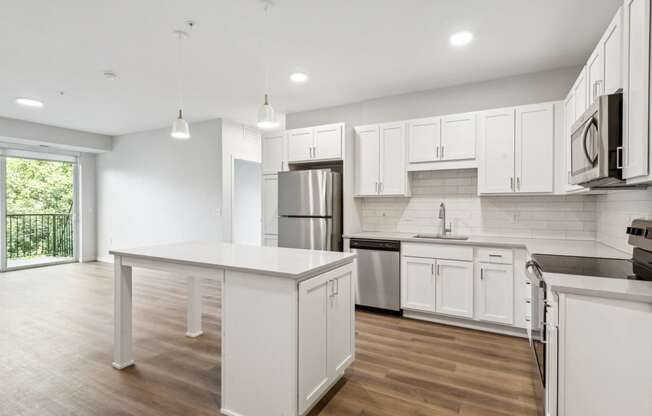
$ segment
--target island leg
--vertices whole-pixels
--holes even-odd
[[[187,329],[186,336],[193,338],[197,337],[203,334],[202,325],[202,312],[201,289],[201,278],[192,276],[188,278],[188,294],[187,317]]]
[[[132,267],[123,265],[123,260],[121,256],[115,256],[114,261],[114,340],[113,361],[112,366],[117,369],[121,370],[134,364],[132,347]]]

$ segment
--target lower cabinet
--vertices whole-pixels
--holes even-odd
[[[427,312],[433,312],[462,317],[473,317],[473,263],[468,261],[432,259],[402,256],[401,279],[402,307],[408,309]]]
[[[501,264],[479,263],[478,302],[478,309],[477,318],[481,320],[498,323],[512,325],[514,322],[514,274],[512,265]]]
[[[469,318],[473,318],[473,263],[471,262],[444,260],[436,260],[436,312],[444,314]]]
[[[306,281],[299,284],[299,404],[298,402],[299,414],[303,414],[311,408],[343,373],[346,368],[354,359],[354,326],[352,272],[351,268],[343,274],[340,269]]]

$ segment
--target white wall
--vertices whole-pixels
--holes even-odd
[[[345,162],[344,195],[344,232],[355,232],[361,229],[361,202],[349,196],[353,194],[353,127],[359,125],[465,112],[551,101],[563,100],[580,71],[578,67],[568,68],[437,89],[381,98],[324,109],[287,114],[286,125],[288,129],[338,122],[346,122],[346,144],[345,153],[350,156]]]
[[[222,220],[220,216],[222,167],[221,156],[221,119],[191,124],[192,139],[186,141],[170,139],[168,128],[119,136],[113,139],[113,151],[97,155],[97,211],[98,259],[111,260],[107,253],[110,248],[127,247],[195,240],[222,241]]]
[[[597,195],[597,239],[606,244],[621,250],[632,253],[632,248],[627,242],[628,237],[625,233],[626,227],[629,226],[634,219],[641,218],[652,220],[652,188],[647,190],[611,190],[606,195]]]
[[[567,239],[596,239],[596,201],[594,196],[510,196],[478,197],[477,192],[477,174],[475,169],[445,171],[419,172],[412,174],[412,198],[362,198],[362,227],[364,231],[385,231],[433,233],[438,232],[441,223],[438,217],[440,203],[445,202],[447,210],[447,221],[452,223],[453,233],[465,235],[481,235]]]
[[[83,153],[78,156],[78,165],[79,179],[78,188],[79,192],[78,201],[78,210],[80,219],[79,224],[79,235],[80,241],[79,260],[83,262],[94,261],[97,257],[97,245],[96,222],[97,218],[96,203],[96,154]]]
[[[262,141],[260,132],[255,129],[232,122],[227,121],[223,121],[222,126],[222,211],[224,228],[223,233],[224,241],[232,242],[232,213],[233,159],[239,159],[257,162],[261,162],[262,158]]]

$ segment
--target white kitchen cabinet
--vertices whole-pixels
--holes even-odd
[[[407,190],[407,173],[405,168],[406,126],[404,123],[389,123],[380,126],[380,165],[379,188],[379,194],[384,195],[405,195]]]
[[[401,256],[401,308],[427,312],[436,312],[435,285],[435,260],[422,258]]]
[[[479,116],[479,132],[481,155],[481,160],[479,174],[479,194],[509,193],[513,191],[513,179],[515,167],[515,141],[515,108],[507,108],[482,112]]]
[[[343,147],[344,125],[341,123],[291,130],[287,131],[288,162],[295,163],[313,161],[342,160],[343,155]]]
[[[290,163],[295,162],[309,161],[312,160],[314,140],[314,132],[312,128],[303,128],[301,129],[296,129],[287,131],[288,160]]]
[[[435,274],[436,312],[444,314],[468,318],[473,318],[473,288],[474,284],[473,263],[469,262],[437,259],[435,266]]]
[[[624,177],[628,179],[648,175],[649,163],[649,114],[650,40],[650,0],[624,0],[624,81],[623,114],[625,118],[623,136],[624,165],[623,172]]]
[[[408,124],[408,162],[412,163],[427,162],[431,162],[439,160],[439,155],[441,143],[441,120],[438,116],[424,119],[410,121]]]
[[[554,189],[554,108],[552,103],[545,103],[519,107],[516,110],[515,172],[516,171],[514,187],[516,192],[535,193],[552,193]]]
[[[533,105],[480,112],[479,132],[481,155],[479,175],[479,194],[550,193],[554,192],[554,143],[555,139],[554,118],[555,107],[553,102]]]
[[[355,150],[355,170],[356,196],[404,196],[409,195],[407,176],[405,165],[406,139],[406,123],[387,123],[387,124],[356,127]]]
[[[604,34],[600,46],[603,54],[604,70],[604,79],[602,91],[605,94],[612,94],[623,88],[623,79],[622,75],[623,71],[623,11],[621,6],[618,10]]]
[[[586,65],[588,93],[587,101],[589,106],[593,103],[596,97],[603,94],[604,86],[604,56],[601,43],[600,45],[599,43],[591,55]]]
[[[285,135],[284,131],[279,133],[263,136],[262,141],[262,166],[264,175],[273,174],[277,174],[278,172],[287,170],[287,160],[285,154]]]
[[[514,323],[514,275],[512,265],[479,263],[478,284],[478,309],[477,318],[484,321],[492,322],[511,325]]]
[[[576,118],[579,118],[585,111],[588,107],[589,103],[588,84],[587,67],[585,65],[580,72],[572,88],[573,93],[574,97],[575,113]]]
[[[365,196],[378,195],[378,186],[380,171],[380,128],[376,125],[360,126],[355,128],[356,135],[355,140],[355,173],[356,195],[361,196]]]
[[[303,414],[310,409],[342,374],[344,370],[354,359],[354,326],[352,274],[352,268],[343,274],[339,270],[299,283],[299,361],[298,366],[299,414]]]
[[[448,161],[453,160],[474,159],[476,151],[476,113],[467,113],[445,116],[441,118],[441,145],[439,155],[439,159]]]
[[[268,235],[278,235],[278,179],[277,175],[267,175],[263,177],[263,234]]]

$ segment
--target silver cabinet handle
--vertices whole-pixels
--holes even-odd
[[[431,265],[431,275],[435,275],[434,267],[435,267],[434,263],[432,264]]]
[[[381,182],[379,184],[379,191],[381,194],[384,190],[384,184],[385,183]]]
[[[440,146],[438,144],[436,147],[436,158],[434,159],[439,159],[439,152],[440,154],[439,150]]]
[[[512,176],[510,179],[510,188],[513,192],[514,188],[514,179]]]
[[[497,254],[489,254],[489,257],[494,257],[501,258],[504,256]]]
[[[378,189],[378,182],[375,182],[375,191],[373,192],[377,193],[379,192]]]
[[[440,265],[438,262],[436,265],[436,275],[439,276],[440,276]]]
[[[617,169],[623,169],[623,163],[622,159],[623,153],[623,148],[624,147],[620,146],[616,148],[616,161]]]
[[[517,177],[516,180],[516,189],[519,190],[520,190],[520,177]]]
[[[339,295],[339,281],[338,279],[334,279],[334,283],[335,291],[334,295]]]
[[[443,144],[441,147],[441,159],[444,159],[444,151],[445,147]]]
[[[484,270],[481,266],[480,271],[480,277],[482,281],[484,278]]]

